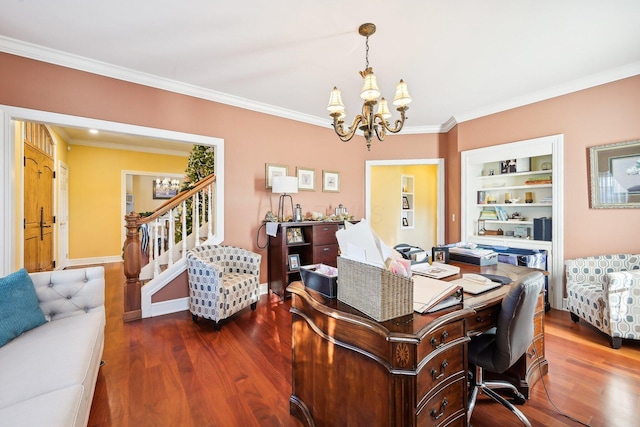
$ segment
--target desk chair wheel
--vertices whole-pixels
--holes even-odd
[[[526,400],[526,399],[522,393],[518,392],[516,393],[514,393],[513,402],[517,405],[521,405],[525,404]]]

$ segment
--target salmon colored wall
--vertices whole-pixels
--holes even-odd
[[[374,142],[371,152],[367,152],[362,137],[358,136],[348,143],[341,143],[330,126],[324,128],[113,79],[7,54],[0,54],[0,104],[184,132],[221,138],[225,140],[225,243],[245,247],[263,254],[261,281],[266,282],[266,250],[257,246],[265,243],[264,229],[258,232],[266,211],[277,211],[278,196],[265,189],[265,163],[283,164],[289,166],[289,175],[294,175],[296,165],[316,169],[317,188],[315,192],[301,192],[293,196],[294,203],[300,203],[305,211],[327,211],[342,203],[358,218],[364,216],[364,161],[370,159],[437,158],[438,147],[436,135],[390,135],[384,143]],[[341,193],[325,193],[321,191],[322,169],[341,172]],[[90,223],[80,234],[84,235],[96,226]],[[70,174],[80,174],[70,166]]]
[[[564,245],[565,259],[600,254],[632,252],[640,253],[640,245],[635,237],[640,235],[640,209],[589,209],[589,196],[588,147],[603,144],[640,139],[640,75],[607,84],[466,122],[458,124],[457,150],[460,151],[555,134],[564,134],[565,238]],[[459,193],[459,187],[450,189],[449,200],[454,199]],[[447,175],[448,181],[459,176],[459,171],[450,171]]]
[[[268,210],[277,210],[278,197],[265,189],[264,176],[265,162],[289,165],[289,175],[294,175],[296,166],[315,168],[317,184],[321,184],[322,168],[341,172],[341,193],[323,193],[320,186],[315,192],[301,192],[293,196],[294,203],[300,203],[304,210],[331,210],[341,202],[357,217],[364,215],[364,160],[445,157],[447,199],[447,242],[459,241],[460,189],[459,151],[558,133],[565,133],[565,185],[569,190],[566,201],[566,230],[565,255],[571,257],[587,254],[638,250],[637,244],[625,237],[638,230],[638,210],[589,210],[586,146],[640,138],[640,123],[637,119],[640,108],[640,76],[609,84],[460,124],[447,134],[391,135],[382,143],[374,141],[368,153],[360,135],[347,143],[340,143],[331,127],[324,128],[79,71],[6,54],[0,54],[0,104],[16,106],[221,138],[225,139],[225,196],[225,243],[250,248],[263,254],[262,282],[266,282],[266,250],[258,247],[256,240],[261,221]],[[265,236],[260,232],[260,245],[264,244]],[[411,124],[411,109],[407,123]]]
[[[93,258],[121,256],[123,243],[121,233],[124,221],[121,212],[122,202],[122,170],[129,170],[174,173],[183,173],[187,165],[187,157],[175,156],[74,145],[66,158],[69,169],[69,259]]]

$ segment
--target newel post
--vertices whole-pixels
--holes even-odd
[[[124,259],[124,272],[126,279],[124,293],[124,321],[136,320],[142,318],[141,307],[141,282],[139,278],[142,263],[141,256],[141,244],[139,238],[138,230],[140,215],[134,212],[125,215],[126,227],[127,231],[123,249]]]

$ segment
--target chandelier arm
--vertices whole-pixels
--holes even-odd
[[[333,127],[336,133],[343,142],[346,142],[353,138],[358,128],[358,126],[363,120],[362,115],[357,115],[353,120],[351,125],[346,132],[344,129],[343,122],[338,120],[338,116],[334,117]]]
[[[376,114],[375,118],[377,123],[387,131],[393,133],[397,133],[401,131],[403,127],[405,120],[405,109],[400,109],[399,107],[398,112],[399,110],[401,115],[400,119],[395,120],[395,125],[392,129],[389,124],[380,114]]]

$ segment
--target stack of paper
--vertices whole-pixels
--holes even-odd
[[[414,311],[421,313],[429,313],[449,307],[453,306],[462,302],[461,286],[451,282],[447,282],[418,275],[413,276],[414,286],[414,291],[413,295],[414,301]]]
[[[432,265],[425,263],[414,264],[410,267],[413,273],[433,278],[438,279],[451,276],[460,273],[460,268],[456,266],[452,265],[434,262]]]

